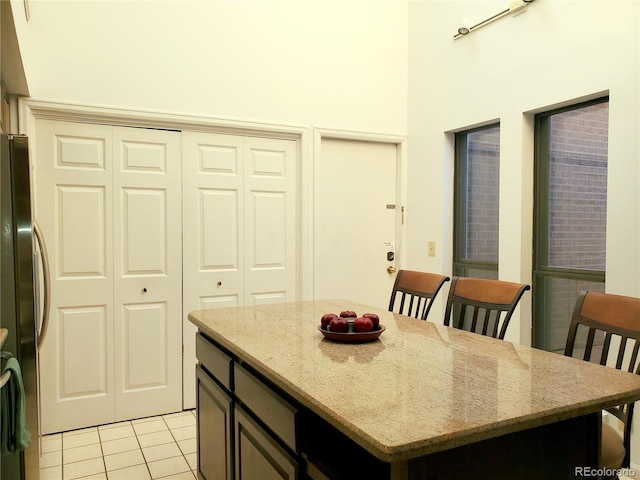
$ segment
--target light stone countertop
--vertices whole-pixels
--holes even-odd
[[[243,360],[294,398],[382,460],[389,462],[401,461],[485,439],[598,411],[603,408],[640,398],[640,376],[547,352],[486,337],[343,300],[324,300],[251,307],[214,309],[191,312],[188,317],[202,332]],[[386,329],[377,341],[361,344],[338,343],[325,339],[317,328],[324,313],[339,313],[344,310],[354,310],[360,315],[367,312],[377,313]]]

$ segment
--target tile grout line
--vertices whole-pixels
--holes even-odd
[[[144,452],[139,440],[137,432],[133,424],[134,423],[130,421],[132,429],[141,454],[144,461],[144,464],[146,468],[149,475],[149,479],[153,479],[147,460],[144,454]],[[109,476],[107,472],[107,480]]]
[[[65,436],[63,431],[61,434],[60,432],[61,438],[61,464],[60,471],[62,479],[66,478],[65,477],[64,472],[64,461],[65,457],[64,453],[65,441]]]
[[[178,441],[174,435],[172,430],[164,417],[165,416],[161,416],[163,421],[167,427],[182,456],[183,460],[184,460],[188,467],[188,472],[190,472],[193,476],[193,471],[191,468],[191,466],[188,461],[178,442]]]
[[[151,422],[155,419],[161,419],[169,432],[173,441],[163,444],[157,444],[160,445],[168,445],[172,443],[177,447],[180,454],[173,458],[181,457],[188,467],[188,470],[184,472],[178,472],[178,474],[183,473],[190,473],[195,478],[197,478],[185,454],[180,446],[179,441],[175,436],[173,431],[163,414],[155,416],[147,417]],[[129,420],[124,426],[129,426],[132,430],[139,450],[150,479],[154,480],[150,468],[139,439],[139,435],[136,430],[133,424],[133,421]],[[103,446],[103,441],[109,441],[111,440],[103,440],[103,436],[101,431],[100,426],[94,426],[95,430],[97,434],[103,468],[104,468],[103,472],[106,478],[109,479],[109,472],[107,469],[105,452]],[[65,478],[65,453],[65,432],[60,432],[60,466],[62,478]],[[195,415],[193,411],[189,410],[187,411],[182,411],[184,416]],[[73,480],[80,480],[97,474],[88,474]],[[131,437],[122,437],[120,438],[112,439],[111,441],[124,440]],[[79,460],[70,464],[91,460],[91,458]],[[115,471],[131,467],[136,465],[132,465],[112,470]],[[191,425],[186,425],[182,426],[177,426],[176,429],[181,428],[188,427]],[[81,448],[90,444],[83,445],[69,448]],[[136,450],[134,449],[116,453],[123,453]],[[158,478],[164,478],[174,474],[169,474]],[[147,434],[158,433],[160,432],[148,432]],[[180,441],[190,440],[190,438],[183,439]],[[156,445],[152,445],[149,447],[158,446]]]
[[[127,438],[135,438],[135,440],[143,460],[145,466],[149,475],[150,480],[152,477],[151,473],[149,469],[147,461],[138,438],[138,435],[136,431],[132,421],[127,421],[133,432],[133,437],[123,437],[111,440],[114,441],[123,440]],[[102,447],[102,439],[100,435],[100,442],[103,462],[105,467],[105,475],[108,480],[109,476],[109,470],[107,470],[104,451]],[[115,455],[128,452],[135,451],[135,448],[130,450],[125,450],[121,452],[117,452],[109,455]],[[133,467],[137,465],[131,465],[111,470],[113,472],[127,468]]]
[[[108,476],[107,469],[104,452],[102,444],[102,437],[101,433],[100,428],[97,428],[98,437],[102,462],[106,479],[108,480]]]

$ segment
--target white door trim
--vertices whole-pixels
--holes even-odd
[[[314,136],[313,149],[314,169],[313,173],[315,178],[320,161],[322,139],[337,139],[391,144],[396,146],[396,228],[396,265],[398,269],[403,268],[406,256],[406,245],[404,241],[406,230],[406,220],[407,214],[406,207],[407,201],[406,196],[407,174],[407,137],[400,135],[334,129],[315,127],[313,131]],[[310,229],[309,235],[313,238],[313,222],[306,227]]]
[[[201,116],[178,114],[170,114],[154,111],[143,111],[130,109],[71,104],[37,100],[27,98],[19,100],[19,107],[21,112],[19,130],[26,133],[31,129],[33,118],[43,118],[63,121],[93,123],[105,123],[110,125],[182,130],[200,131],[231,134],[247,136],[257,136],[277,138],[296,139],[304,135],[308,129],[296,125],[274,124]]]

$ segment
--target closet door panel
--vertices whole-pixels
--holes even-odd
[[[182,299],[181,166],[180,132],[115,127],[114,132],[114,209],[116,220],[114,225],[115,247],[115,361],[116,421],[177,411],[182,409]]]
[[[245,283],[245,295],[249,304],[275,303],[294,300],[296,296],[297,266],[296,268],[297,184],[296,166],[297,162],[296,145],[295,141],[247,137],[244,144],[244,153],[247,172],[245,179],[245,227],[247,232],[245,238],[245,253],[247,264]]]
[[[195,349],[195,326],[187,320],[188,312],[199,309],[238,306],[244,304],[244,227],[243,218],[244,204],[243,185],[244,179],[243,138],[238,136],[191,132],[182,132],[183,162],[183,233],[185,244],[183,255],[184,311],[184,407],[195,408],[195,378],[193,373],[196,362]]]
[[[57,330],[56,337],[59,341],[58,350],[65,353],[58,358],[60,370],[63,374],[58,378],[57,397],[61,402],[83,403],[98,398],[109,398],[109,366],[107,362],[107,340],[106,331],[108,308],[104,305],[94,306],[58,309],[56,321]],[[101,420],[101,414],[95,416],[96,412],[88,412],[91,418]]]
[[[201,273],[207,271],[211,273],[236,272],[240,272],[240,253],[238,240],[242,233],[239,226],[240,204],[239,191],[232,189],[224,189],[202,188],[198,190],[199,200],[199,206],[201,214],[198,227],[200,239],[199,243],[200,253],[199,265]]]
[[[120,216],[122,223],[121,227],[122,243],[122,277],[161,275],[165,276],[169,274],[167,267],[169,251],[167,243],[169,235],[167,222],[168,218],[167,189],[149,188],[122,188],[121,193],[121,209]]]
[[[56,247],[54,259],[59,276],[68,279],[83,277],[106,278],[108,258],[106,250],[108,226],[106,222],[107,213],[106,208],[107,187],[102,186],[58,185],[56,191],[54,208],[57,220],[56,230],[59,238],[55,243]],[[82,224],[80,229],[78,223],[78,219],[82,219]]]
[[[113,313],[113,258],[112,197],[111,127],[40,120],[36,121],[34,153],[34,213],[49,251],[51,274],[50,324],[47,336],[39,354],[42,424],[44,434],[112,421],[115,403],[112,317]]]
[[[140,389],[150,389],[165,388],[169,381],[168,376],[168,367],[171,361],[176,361],[168,356],[167,348],[163,348],[167,343],[167,334],[169,330],[167,310],[167,303],[150,303],[123,305],[121,313],[124,343],[122,353],[123,391],[128,392],[133,392]]]

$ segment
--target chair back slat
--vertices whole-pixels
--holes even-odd
[[[472,331],[476,331],[477,327],[478,316],[479,312],[479,308],[475,307],[470,307],[473,308],[473,313],[471,325],[471,329]]]
[[[497,310],[494,310],[495,316],[493,324],[493,329],[491,333],[491,336],[495,338],[498,334],[498,328],[499,326],[501,313]],[[482,334],[486,334],[486,332]]]
[[[460,317],[458,321],[458,328],[464,328],[464,320],[466,316],[466,313],[468,305],[464,304],[460,305]],[[472,307],[468,307],[472,309],[474,308]]]
[[[611,339],[613,338],[613,334],[610,332],[606,332],[604,335],[604,341],[602,345],[602,353],[600,356],[600,365],[605,365],[607,362],[607,358],[609,358],[609,352],[611,345]],[[624,358],[624,346],[620,346],[619,352]],[[616,368],[620,368],[620,366],[616,364]]]
[[[388,311],[394,312],[426,320],[434,300],[438,294],[444,283],[450,280],[448,276],[437,274],[407,270],[400,270],[397,275],[392,291]],[[400,297],[399,307],[396,311],[396,303],[397,297]]]
[[[601,355],[599,360],[600,364],[605,364],[607,358],[609,354],[609,350],[611,342],[612,334],[607,332],[605,332]],[[623,352],[623,349],[621,349],[621,352]],[[620,367],[615,367],[618,368]]]
[[[496,323],[491,321],[493,320],[492,314],[494,311],[490,309],[485,309],[483,319],[483,327],[481,331],[482,335],[487,335],[487,331],[491,333],[489,329],[490,325],[494,325]],[[493,329],[493,327],[491,327],[491,332]]]
[[[628,337],[625,336],[620,338],[620,346],[616,362],[616,369],[623,369],[623,361],[625,357],[625,353],[627,352],[627,343]],[[611,336],[612,335],[608,335],[610,341]]]
[[[585,345],[585,350],[583,359],[587,361],[591,361],[591,357],[594,337],[595,337],[595,329],[591,328],[589,328],[588,333],[586,347]]]
[[[575,351],[574,350],[575,341],[577,336],[578,323],[571,323],[570,325],[568,334],[567,339],[567,343],[565,349],[565,356],[567,353],[567,351],[571,352]]]
[[[416,312],[419,313],[420,318],[424,313],[426,306],[426,302],[423,298],[419,297],[413,297],[418,300],[417,301]]]
[[[640,349],[640,342],[636,341],[635,340],[634,345],[630,359],[629,366],[627,370],[628,372],[633,373],[638,373],[638,368],[640,368],[639,364],[637,368],[636,365],[638,361],[638,353]]]
[[[503,281],[466,277],[454,277],[450,289],[445,313],[444,324],[476,333],[503,339],[512,316],[519,301],[526,290],[531,290],[529,285]],[[466,311],[467,307],[475,309],[473,316],[469,322]],[[482,310],[482,315],[478,314],[479,310]]]
[[[640,340],[640,298],[629,297],[599,292],[581,292],[577,299],[571,320],[564,355],[569,356],[576,356],[582,347],[581,342],[577,341],[581,326],[590,329],[587,337],[583,359],[590,360],[592,350],[602,349],[599,358],[599,364],[638,374],[640,370],[639,360]],[[606,409],[622,421],[624,426],[623,442],[626,454],[621,467],[628,467],[630,463],[630,431],[634,407],[634,402]]]
[[[409,300],[409,305],[408,310],[410,315],[413,315],[414,311],[413,305],[414,303],[414,296],[411,296]],[[417,310],[419,309],[416,309],[416,313],[417,315]]]

